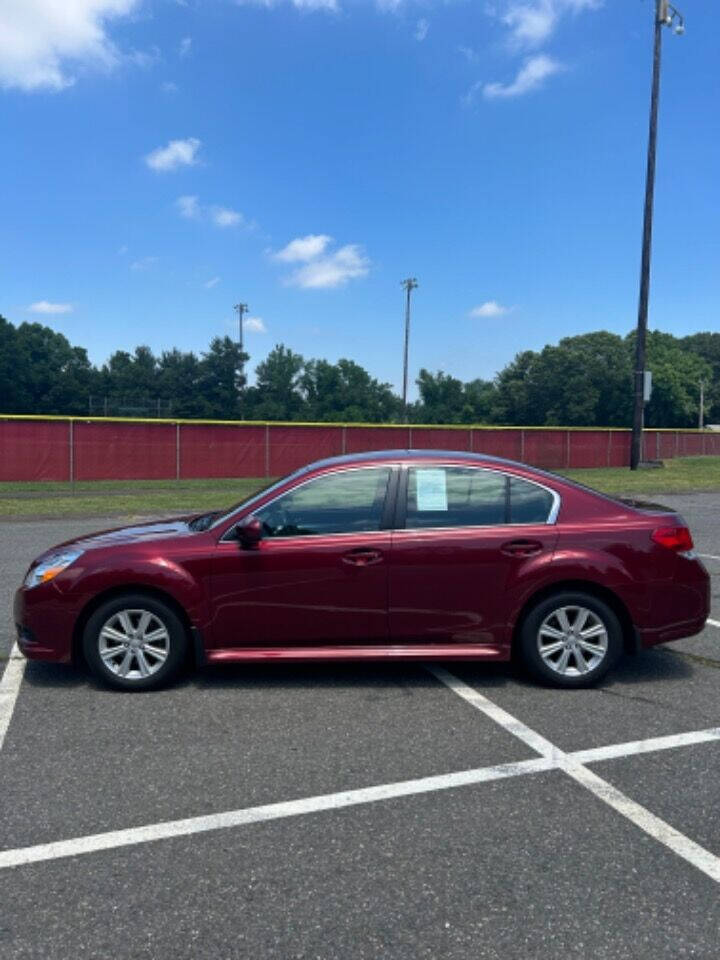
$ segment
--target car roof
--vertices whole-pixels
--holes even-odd
[[[455,450],[419,449],[391,449],[341,455],[316,461],[304,468],[308,470],[322,469],[335,466],[388,460],[393,461],[438,460],[459,459],[471,462],[518,468],[549,476],[551,475],[542,470],[517,461],[486,454]]]

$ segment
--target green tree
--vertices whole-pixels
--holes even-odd
[[[602,331],[563,339],[556,345],[548,345],[538,353],[527,351],[517,356],[514,361],[499,374],[496,380],[497,392],[494,407],[494,419],[498,422],[520,425],[628,426],[631,409],[631,361],[627,343],[620,336]]]
[[[16,382],[10,389],[14,395],[9,399],[16,412],[32,413],[82,414],[87,411],[88,394],[92,389],[96,375],[89,362],[84,348],[72,347],[64,336],[38,323],[22,323],[15,331],[14,342],[9,344],[10,360],[14,369],[11,376]]]
[[[296,420],[307,419],[305,401],[301,388],[301,376],[305,363],[304,358],[282,344],[277,344],[256,368],[256,384],[247,391],[246,404],[248,418],[263,420]]]
[[[646,407],[645,425],[661,427],[697,427],[699,404],[699,383],[701,379],[710,382],[712,375],[712,365],[694,352],[683,349],[682,342],[671,335],[657,331],[650,331],[647,338],[647,366],[653,376],[652,398]],[[627,338],[634,351],[634,334]]]
[[[30,409],[23,409],[23,405],[29,402],[30,398],[26,393],[24,383],[23,371],[19,364],[19,352],[17,340],[17,331],[12,324],[0,315],[0,412],[13,413],[30,412]]]
[[[712,368],[711,379],[705,383],[705,422],[720,423],[720,333],[700,332],[678,340],[683,349],[694,354],[709,364]]]
[[[197,388],[207,406],[209,416],[219,419],[238,419],[241,415],[241,396],[246,383],[244,368],[249,356],[242,351],[237,343],[226,335],[224,338],[217,337],[212,340],[208,351],[203,354],[200,364]]]
[[[412,408],[412,421],[423,423],[456,423],[472,419],[470,407],[466,408],[466,401],[464,385],[462,381],[441,371],[434,374],[422,367],[416,382],[420,394],[419,400]]]
[[[173,416],[184,418],[207,418],[211,416],[211,408],[201,389],[201,362],[193,352],[184,352],[175,349],[162,352],[158,362],[157,381],[159,395],[170,407]]]
[[[335,364],[322,360],[312,360],[306,363],[299,382],[307,403],[307,413],[310,419],[318,421],[373,422],[386,422],[399,415],[399,399],[395,397],[389,384],[380,382],[372,377],[365,369],[352,360],[341,359]]]

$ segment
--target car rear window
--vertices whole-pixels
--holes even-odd
[[[522,524],[543,523],[547,522],[554,500],[553,494],[544,488],[516,477],[510,477],[510,522],[514,524]]]
[[[409,469],[406,521],[406,528],[462,527],[544,523],[548,520],[554,501],[553,494],[544,488],[518,477],[511,477],[498,471],[469,467],[428,466]]]

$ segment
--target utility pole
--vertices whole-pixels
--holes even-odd
[[[238,315],[239,329],[239,346],[241,353],[243,350],[243,317],[248,311],[248,305],[243,303],[238,303],[232,308],[237,311]]]
[[[641,459],[644,401],[644,380],[646,349],[653,212],[658,108],[661,56],[662,27],[674,26],[676,35],[684,33],[684,18],[667,0],[655,0],[653,60],[647,162],[640,282],[634,377],[634,402],[630,469],[636,470]]]
[[[698,427],[701,431],[704,426],[704,389],[705,385],[702,379],[699,382],[700,393],[699,402],[699,414]]]
[[[406,291],[405,331],[404,340],[403,386],[403,391],[402,395],[403,403],[403,414],[404,422],[408,421],[407,391],[408,371],[409,334],[410,328],[410,314],[411,294],[412,290],[418,287],[418,282],[416,278],[407,278],[400,283]]]

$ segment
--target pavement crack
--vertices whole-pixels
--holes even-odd
[[[599,688],[599,692],[605,694],[627,700],[645,703],[653,706],[668,707],[660,701],[659,701],[652,698],[640,696],[636,696],[604,688]]]
[[[720,660],[715,659],[696,654],[689,653],[678,651],[673,651],[674,655],[711,668],[712,669],[720,669]]]

